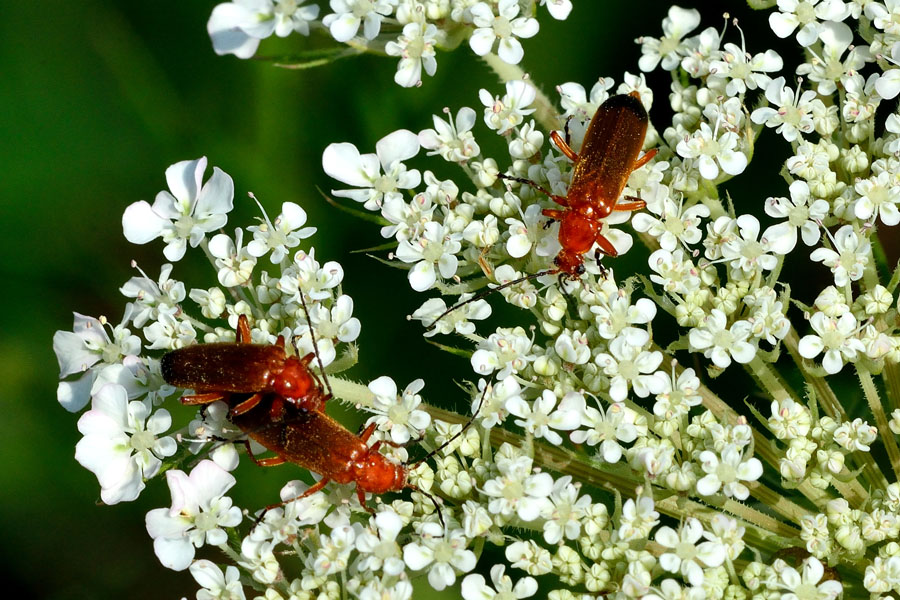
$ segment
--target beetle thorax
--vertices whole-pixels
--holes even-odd
[[[292,356],[286,359],[283,369],[274,376],[272,387],[277,394],[290,399],[306,397],[315,388],[315,382],[308,370],[296,357]]]
[[[362,460],[355,463],[353,467],[357,486],[364,491],[377,494],[393,491],[398,491],[404,488],[407,482],[407,471],[404,465],[392,462],[379,453],[375,452],[370,454]]]
[[[592,248],[601,224],[600,220],[596,218],[589,206],[578,210],[568,210],[560,222],[559,241],[565,251],[576,254],[583,254]]]

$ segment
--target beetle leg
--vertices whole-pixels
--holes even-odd
[[[646,202],[642,199],[632,196],[625,196],[624,198],[629,202],[618,202],[613,208],[614,211],[619,211],[619,212],[640,210],[646,207]]]
[[[325,487],[330,480],[329,478],[324,478],[319,481],[310,487],[303,493],[291,499],[274,504],[266,506],[264,510],[260,512],[256,519],[256,523],[258,524],[269,510],[270,510],[284,506],[289,503],[309,496],[319,491]]]
[[[643,155],[636,159],[634,164],[631,170],[636,170],[650,161],[654,157],[655,157],[659,150],[657,147],[648,151]]]
[[[251,343],[251,336],[249,324],[247,316],[243,314],[239,316],[238,325],[236,333],[236,339],[237,343]]]
[[[598,233],[595,240],[599,247],[598,250],[602,253],[611,257],[615,257],[618,256],[618,252],[610,241],[606,237],[599,233]]]
[[[360,437],[361,441],[366,442],[371,436],[373,434],[376,427],[376,423],[372,422],[361,432]]]
[[[566,211],[562,210],[548,209],[542,209],[542,215],[557,221],[562,220],[566,212]]]
[[[231,416],[242,415],[258,405],[262,398],[262,394],[258,393],[251,396],[233,407],[230,412]]]
[[[608,269],[601,262],[601,258],[603,254],[599,247],[595,251],[594,256],[597,267],[599,268],[603,277],[607,277]]]
[[[568,158],[574,162],[578,162],[578,154],[570,147],[569,143],[568,119],[565,128],[566,140],[556,131],[551,132],[550,137],[553,142]]]
[[[367,505],[365,496],[365,492],[357,484],[356,490],[357,496],[361,506],[368,512],[373,515],[377,512],[374,509]]]
[[[498,178],[526,184],[541,192],[549,197],[557,203],[565,207],[569,206],[566,198],[561,196],[557,196],[538,184],[528,179],[506,175],[502,173],[498,174]]]
[[[246,438],[243,442],[246,448],[248,456],[259,466],[262,467],[278,466],[286,462],[286,459],[279,455],[278,456],[260,459],[256,458],[252,451],[249,440]]]
[[[226,398],[228,394],[220,392],[209,392],[211,393],[206,393],[183,396],[181,399],[181,403],[186,406],[208,404]]]

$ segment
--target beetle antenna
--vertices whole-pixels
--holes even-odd
[[[434,495],[421,489],[417,486],[409,485],[407,487],[412,490],[422,494],[428,498],[431,501],[435,508],[442,528],[442,530],[446,531],[446,525],[443,517],[441,508]]]
[[[426,327],[426,330],[431,330],[443,318],[452,312],[468,304],[484,298],[493,293],[532,279],[535,279],[547,275],[553,275],[560,272],[559,268],[555,268],[524,276],[504,283],[496,287],[490,288],[476,295],[445,310]]]
[[[301,304],[305,314],[309,326],[313,349],[316,359],[318,365],[328,392],[329,396],[334,396],[318,350],[315,332],[308,308],[306,304],[304,294],[302,290],[300,290],[299,295]]]
[[[442,444],[430,452],[423,458],[415,462],[411,468],[415,468],[420,464],[426,461],[445,448],[462,435],[475,421],[483,405],[486,396],[488,392],[492,387],[492,382],[488,382],[485,386],[480,398],[477,406],[472,416],[463,426],[460,430]]]

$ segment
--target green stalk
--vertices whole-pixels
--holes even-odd
[[[857,363],[856,368],[857,374],[870,409],[874,415],[876,424],[890,460],[895,480],[900,480],[900,453],[894,433],[890,429],[885,411],[874,381],[866,368]],[[881,487],[887,488],[887,481],[882,474]]]

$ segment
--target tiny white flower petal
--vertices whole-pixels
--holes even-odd
[[[413,132],[406,130],[398,130],[390,134],[379,140],[376,144],[376,153],[382,165],[386,168],[390,167],[395,161],[403,161],[412,158],[418,154],[420,147],[418,136]]]
[[[414,265],[410,270],[408,274],[408,279],[412,288],[416,291],[421,292],[425,291],[431,288],[436,281],[436,275],[433,263],[423,260]]]
[[[232,2],[218,4],[213,10],[207,25],[207,30],[212,42],[214,50],[218,55],[233,54],[239,58],[246,59],[254,55],[258,47],[260,39],[249,35],[237,25],[247,21],[249,11]]]
[[[347,12],[339,15],[335,19],[330,21],[329,28],[331,34],[334,39],[339,42],[346,42],[352,39],[358,32],[360,24],[360,19],[351,12]]]
[[[717,155],[717,159],[722,168],[722,170],[731,175],[737,175],[743,172],[746,168],[748,163],[747,158],[742,152],[734,151],[726,151]]]
[[[361,187],[367,187],[371,185],[370,177],[373,171],[377,172],[377,157],[373,155],[363,156],[353,144],[344,142],[329,144],[323,153],[322,162],[323,169],[328,175],[337,180],[352,186]]]
[[[844,361],[839,350],[835,349],[831,349],[825,352],[822,365],[825,370],[828,374],[836,374],[842,370]]]
[[[487,54],[491,51],[493,44],[496,39],[496,36],[492,30],[488,28],[479,28],[473,32],[469,39],[470,47],[476,55],[483,56]]]
[[[507,38],[500,39],[498,50],[498,56],[506,63],[515,65],[519,63],[524,56],[524,50],[520,42],[515,37],[509,37]]]
[[[160,236],[163,230],[171,225],[170,221],[157,215],[146,201],[139,201],[128,206],[124,212],[122,219],[122,223],[125,239],[134,244],[145,244]]]
[[[186,569],[190,566],[195,554],[195,549],[192,543],[185,538],[176,539],[162,538],[161,537],[154,540],[154,551],[163,566],[176,571],[181,571]]]
[[[805,358],[813,358],[819,354],[824,348],[824,342],[820,337],[813,335],[804,336],[799,342],[798,347],[799,353]]]

